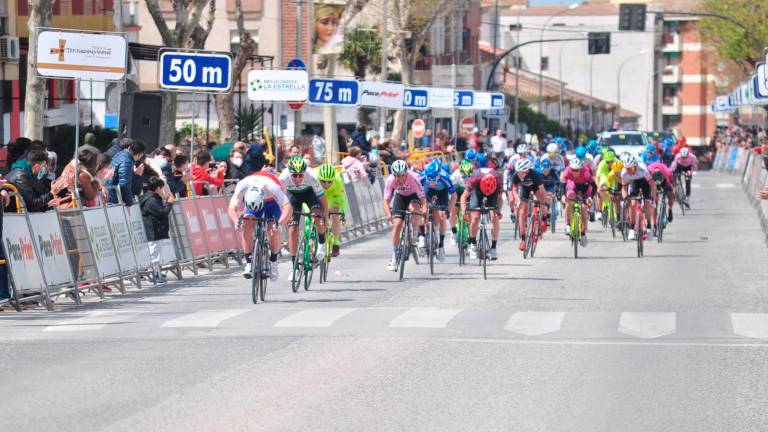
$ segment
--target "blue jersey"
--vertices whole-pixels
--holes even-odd
[[[435,181],[429,181],[424,173],[420,173],[420,180],[425,192],[431,191],[441,191],[447,189],[449,194],[455,193],[455,189],[449,173],[446,171],[441,169],[440,173]]]
[[[642,156],[643,162],[647,165],[648,165],[655,162],[661,162],[661,159],[658,154],[654,152],[652,156],[649,156],[647,152],[644,152]]]
[[[555,192],[560,183],[559,174],[552,168],[548,174],[544,174],[542,170],[537,170],[541,176],[544,187],[547,192]]]

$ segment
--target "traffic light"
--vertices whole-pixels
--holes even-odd
[[[645,31],[646,11],[646,4],[620,4],[619,13],[619,31]]]
[[[611,46],[610,35],[612,35],[608,32],[589,32],[588,35],[588,55],[606,54],[610,54],[610,44]]]

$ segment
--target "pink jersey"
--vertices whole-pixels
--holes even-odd
[[[425,198],[424,189],[418,175],[414,172],[409,170],[405,176],[405,180],[402,184],[398,184],[395,175],[390,174],[386,181],[384,195],[384,199],[388,201],[393,197],[393,192],[397,192],[400,196],[407,196],[415,194],[421,199]]]
[[[656,171],[660,171],[662,174],[667,185],[671,187],[673,183],[673,175],[671,170],[667,166],[660,162],[655,162],[648,165],[648,170],[652,175]]]
[[[587,166],[583,166],[581,170],[573,170],[570,166],[566,168],[563,177],[566,182],[571,181],[575,184],[582,184],[591,182],[594,180],[591,171]]]
[[[694,170],[698,171],[698,165],[696,157],[692,154],[690,154],[684,158],[678,153],[672,163],[670,167],[671,171],[675,171],[679,165],[679,167],[684,168],[693,167]]]

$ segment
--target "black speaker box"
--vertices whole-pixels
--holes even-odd
[[[146,143],[146,153],[148,154],[155,150],[159,144],[161,111],[162,103],[162,96],[156,93],[138,92],[133,93],[123,93],[121,98],[119,124],[119,137],[125,137],[141,140]]]

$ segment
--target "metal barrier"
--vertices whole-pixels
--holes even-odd
[[[768,239],[768,200],[763,200],[758,197],[758,193],[763,189],[768,187],[768,166],[764,160],[766,156],[757,153],[752,150],[735,146],[727,146],[720,149],[716,155],[713,165],[714,170],[721,173],[738,174],[741,176],[741,180],[742,186],[745,191],[750,202],[757,211],[762,227],[767,239]]]

